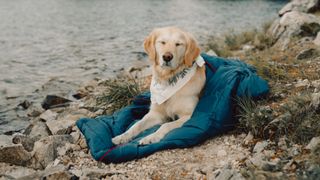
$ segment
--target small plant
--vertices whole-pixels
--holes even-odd
[[[130,104],[134,97],[142,93],[144,90],[142,87],[142,82],[136,79],[130,77],[126,77],[126,78],[117,79],[113,80],[107,80],[102,83],[102,85],[106,87],[106,89],[105,93],[97,98],[97,102],[99,105],[103,105],[107,106],[107,108],[111,113],[121,108]]]
[[[244,130],[248,132],[251,131],[254,136],[257,137],[261,137],[261,139],[264,135],[263,131],[264,131],[265,126],[273,119],[272,110],[272,109],[266,106],[258,106],[251,98],[247,97],[243,97],[241,98],[237,98],[237,102],[239,107],[239,127]]]
[[[241,49],[242,45],[247,44],[252,44],[252,43],[255,39],[257,32],[257,31],[255,28],[254,30],[242,32],[243,33],[236,34],[233,32],[226,34],[225,37],[224,42],[226,46],[229,50],[237,50]]]

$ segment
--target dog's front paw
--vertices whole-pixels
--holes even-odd
[[[124,133],[124,134],[119,135],[113,138],[112,137],[112,142],[116,145],[123,144],[128,142],[132,139],[131,138],[128,134]]]
[[[139,142],[140,145],[145,145],[154,143],[158,142],[163,138],[161,137],[156,134],[150,134],[152,135],[148,135],[147,137],[142,138]]]

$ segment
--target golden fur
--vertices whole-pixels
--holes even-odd
[[[143,131],[157,124],[162,124],[160,128],[154,133],[144,138],[139,141],[140,144],[146,144],[155,143],[159,141],[169,132],[174,129],[182,126],[191,116],[199,100],[199,97],[205,83],[205,66],[201,67],[198,67],[195,75],[191,78],[189,82],[185,85],[176,93],[166,101],[159,105],[155,103],[151,104],[150,110],[143,118],[124,133],[112,139],[114,144],[119,144],[126,143]],[[200,49],[196,41],[191,34],[174,27],[165,27],[153,30],[144,42],[144,48],[147,53],[152,64],[153,76],[158,83],[167,83],[168,79],[185,68],[193,65],[193,63],[200,54]],[[163,57],[165,53],[172,53],[172,60],[169,62],[165,62]],[[168,122],[168,119],[174,120]]]

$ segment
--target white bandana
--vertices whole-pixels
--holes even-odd
[[[198,66],[201,67],[205,64],[205,62],[201,56],[198,56],[195,62],[192,67],[183,69],[182,71],[174,75],[174,77],[170,78],[168,82],[169,83],[162,84],[158,83],[153,76],[150,87],[151,95],[151,102],[154,103],[161,104],[167,100],[171,97],[187,83],[194,75]]]

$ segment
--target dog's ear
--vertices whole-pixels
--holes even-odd
[[[198,44],[192,35],[188,33],[186,33],[187,45],[184,57],[184,63],[189,67],[193,65],[193,63],[200,54],[200,46],[199,48]]]
[[[149,35],[149,36],[146,37],[144,41],[144,48],[149,57],[150,60],[156,63],[157,53],[156,54],[155,43],[157,34],[157,30],[156,29],[152,31]]]

